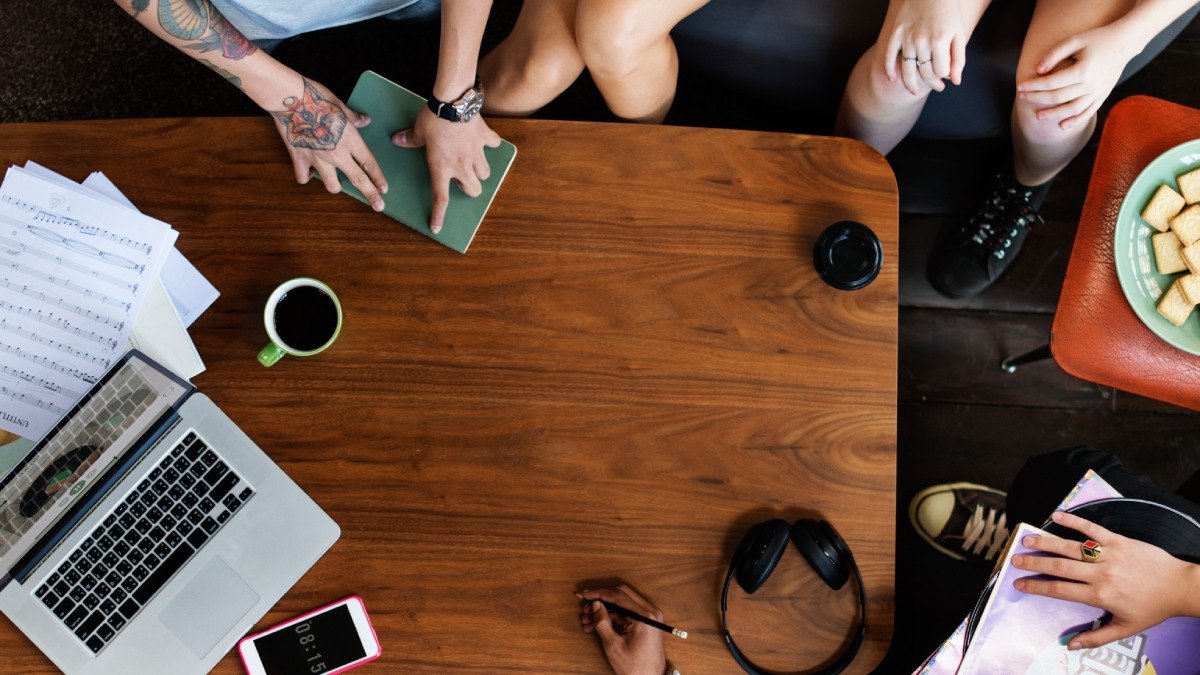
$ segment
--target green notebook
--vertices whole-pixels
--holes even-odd
[[[419,112],[426,104],[427,100],[371,71],[362,74],[346,105],[354,110],[368,115],[372,120],[371,124],[359,131],[364,141],[374,154],[388,182],[389,192],[384,197],[385,204],[384,213],[411,228],[461,253],[466,252],[510,167],[516,155],[516,146],[504,140],[499,148],[484,148],[491,169],[490,179],[482,181],[482,194],[475,198],[468,197],[455,185],[450,185],[450,201],[441,231],[435,235],[429,228],[429,215],[432,201],[431,184],[424,148],[403,148],[395,146],[390,139],[393,133],[413,126]],[[363,196],[344,176],[340,176],[342,187],[346,193],[365,203]]]

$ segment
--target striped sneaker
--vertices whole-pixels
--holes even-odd
[[[1010,533],[1006,517],[1006,493],[986,486],[970,483],[948,483],[929,487],[919,492],[910,503],[909,512],[910,521],[920,536],[938,551],[954,559],[983,563],[994,561],[1007,543]]]

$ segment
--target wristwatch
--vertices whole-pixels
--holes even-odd
[[[453,102],[444,102],[431,95],[427,102],[428,107],[435,115],[441,119],[456,123],[463,123],[468,122],[478,115],[484,103],[484,92],[477,75],[473,87],[469,89],[457,100]]]

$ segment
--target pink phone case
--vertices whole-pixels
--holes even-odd
[[[379,640],[369,615],[366,611],[365,603],[360,596],[352,595],[333,602],[254,634],[246,636],[238,642],[238,653],[243,665],[244,670],[249,673],[243,649],[244,645],[263,635],[270,633],[293,624],[299,623],[308,618],[321,613],[348,601],[355,600],[362,604],[368,625],[378,647],[378,651],[373,655],[368,656],[365,660],[347,665],[321,675],[336,675],[366,664],[380,657],[382,653],[382,645]]]

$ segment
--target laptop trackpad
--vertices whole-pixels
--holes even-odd
[[[159,619],[184,644],[198,657],[206,655],[217,643],[261,598],[219,557],[213,557],[167,606],[159,615]]]

